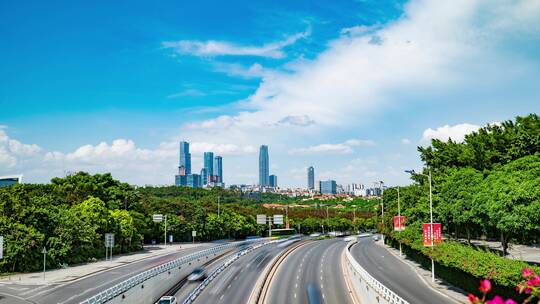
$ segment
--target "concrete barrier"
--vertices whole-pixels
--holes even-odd
[[[264,241],[264,239],[232,243],[217,246],[190,254],[175,260],[163,264],[129,278],[94,296],[80,303],[81,304],[101,304],[105,303],[112,304],[147,304],[156,302],[162,295],[170,289],[183,278],[191,273],[195,268],[204,264],[211,259],[237,246]]]
[[[350,248],[358,241],[354,240],[355,241],[350,241],[345,249],[345,264],[344,266],[349,273],[353,289],[353,291],[358,299],[363,303],[368,304],[374,303],[389,304],[410,304],[400,297],[370,275],[354,258],[350,252]]]

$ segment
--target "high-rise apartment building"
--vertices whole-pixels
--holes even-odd
[[[259,186],[266,187],[264,186],[269,186],[269,163],[268,146],[266,145],[262,145],[260,146],[259,159]]]
[[[212,152],[204,152],[204,167],[206,170],[206,174],[209,176],[213,176],[214,174],[214,153]]]
[[[269,186],[274,188],[278,187],[277,180],[277,176],[275,175],[270,175],[269,178]]]
[[[223,178],[222,161],[222,157],[220,156],[215,156],[214,161],[214,175],[217,176],[218,183],[223,183]]]
[[[315,167],[311,166],[307,169],[307,185],[309,190],[311,190],[315,189],[315,177],[314,168]]]
[[[180,145],[180,146],[179,168],[183,167],[183,174],[187,175],[191,174],[191,155],[189,151],[189,143],[181,140]],[[181,172],[179,172],[181,176]],[[182,169],[179,170],[182,171]]]

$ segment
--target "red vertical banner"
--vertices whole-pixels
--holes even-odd
[[[431,224],[427,223],[422,225],[423,231],[423,245],[426,246],[432,246],[431,236],[432,237],[431,227],[433,224],[433,236],[434,244],[438,244],[442,242],[442,227],[441,223],[435,223]]]
[[[423,245],[426,246],[431,246],[431,224],[423,224],[422,226],[423,234],[422,232],[423,238]]]
[[[405,216],[395,216],[393,217],[394,225],[394,231],[403,231],[405,228]]]
[[[433,223],[433,229],[434,241],[436,244],[440,244],[442,241],[442,227],[441,223]]]

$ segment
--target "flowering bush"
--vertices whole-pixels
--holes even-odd
[[[526,296],[522,303],[534,303],[533,300],[538,300],[537,303],[540,304],[540,275],[537,275],[531,268],[526,268],[522,270],[522,282],[516,287],[516,291],[520,294],[525,294]],[[480,281],[480,285],[478,289],[482,294],[481,298],[471,293],[468,296],[469,301],[474,304],[516,304],[519,303],[512,299],[507,299],[505,300],[501,297],[497,295],[488,301],[487,296],[490,293],[492,289],[491,280],[485,279]]]

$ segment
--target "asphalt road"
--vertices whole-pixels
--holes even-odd
[[[412,304],[435,303],[456,303],[427,286],[409,266],[390,253],[384,248],[378,245],[370,238],[360,238],[358,243],[351,247],[351,253],[358,263],[376,279],[384,285],[407,301]]]
[[[285,249],[274,244],[264,246],[249,253],[241,257],[218,276],[200,295],[195,302],[198,303],[227,303],[242,304],[247,302],[252,291],[259,276],[268,263],[278,254]]]
[[[314,241],[300,247],[291,253],[281,264],[272,281],[269,294],[268,303],[274,304],[291,303],[317,303],[312,300],[314,296],[322,303],[337,303],[341,304],[352,303],[343,276],[341,265],[341,256],[346,244],[342,239],[333,239],[329,240]],[[312,297],[308,297],[308,286],[311,291]]]
[[[25,303],[50,304],[65,304],[78,303],[132,276],[156,266],[211,246],[206,244],[200,247],[185,249],[178,252],[128,264],[124,266],[106,271],[65,284],[41,285],[35,285],[27,286],[19,285],[15,286],[5,285],[0,285],[0,304],[21,304]]]

